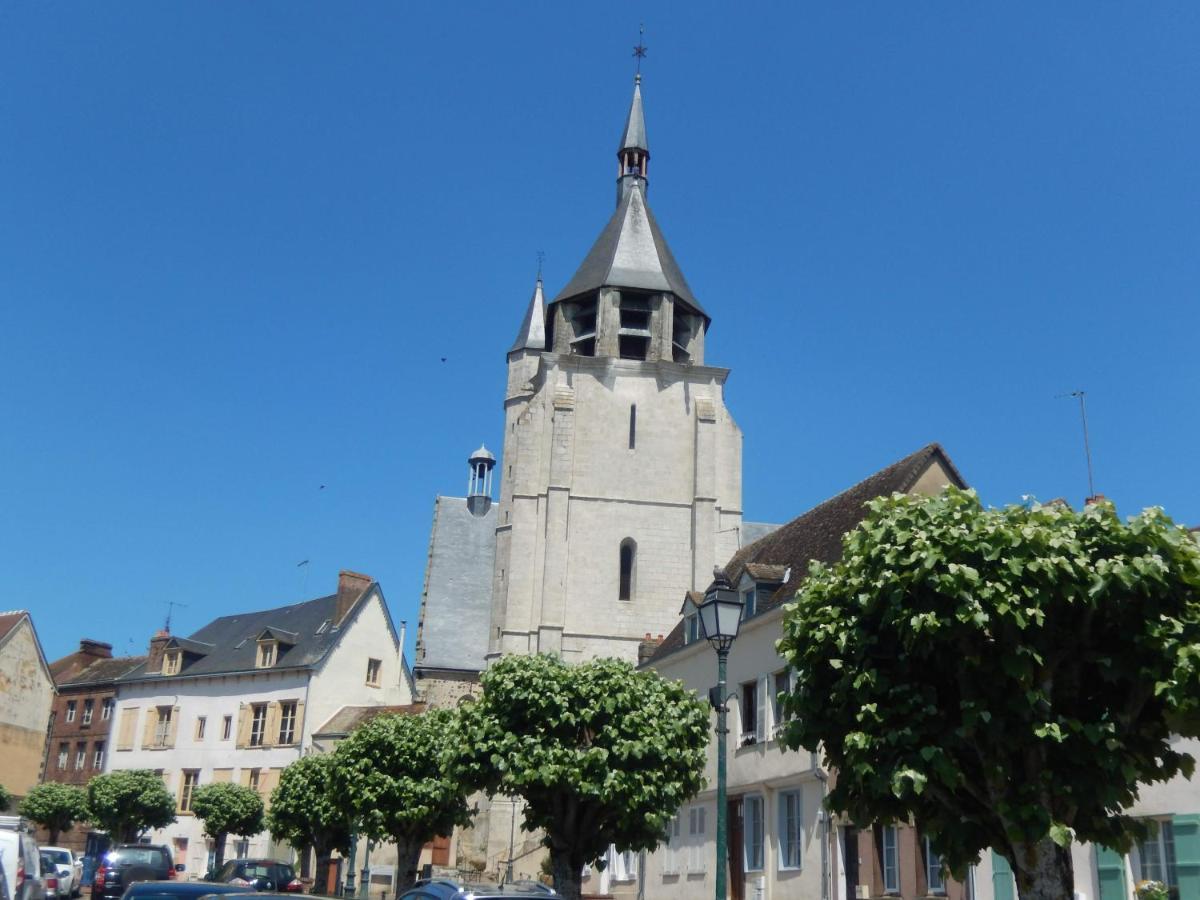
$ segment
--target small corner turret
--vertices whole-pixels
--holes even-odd
[[[492,504],[492,472],[496,462],[495,456],[482,445],[468,459],[470,470],[467,498],[468,509],[475,516],[484,516]]]

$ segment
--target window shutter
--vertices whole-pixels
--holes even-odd
[[[277,768],[265,769],[260,773],[259,792],[264,804],[264,808],[269,808],[271,794],[278,784],[281,770]]]
[[[304,719],[305,701],[299,700],[296,704],[294,744],[298,746],[303,746],[303,731]]]
[[[157,707],[147,707],[145,721],[142,736],[142,740],[141,749],[147,749],[153,747],[155,730],[157,723]]]
[[[279,741],[279,733],[281,714],[280,702],[273,701],[268,704],[263,737],[263,746],[268,747],[275,746]]]
[[[250,787],[250,781],[251,769],[247,767],[241,767],[239,774],[239,783],[244,787]]]
[[[758,680],[757,699],[756,731],[755,736],[757,742],[761,744],[766,740],[769,734],[768,716],[771,706],[769,702],[770,692],[769,678],[762,677]]]
[[[237,749],[245,749],[248,745],[251,718],[250,715],[250,707],[245,703],[240,703],[238,715],[236,739],[235,745]]]
[[[180,706],[173,706],[171,713],[171,720],[167,737],[166,746],[173,749],[175,747],[180,715]]]
[[[1126,888],[1125,865],[1124,856],[1114,851],[1096,844],[1096,853],[1100,900],[1124,900],[1128,895]]]
[[[213,783],[229,783],[232,779],[232,768],[220,768],[218,769],[214,769],[212,779]]]
[[[132,751],[134,744],[134,738],[139,710],[137,707],[128,707],[121,710],[121,715],[116,750],[121,751]]]
[[[1200,897],[1200,814],[1174,815],[1172,822],[1179,893],[1180,898],[1193,898]]]

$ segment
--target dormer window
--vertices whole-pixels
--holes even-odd
[[[684,644],[693,644],[701,638],[700,629],[699,613],[694,612],[684,617]]]
[[[163,675],[173,675],[178,674],[181,668],[182,651],[178,650],[171,650],[164,653],[162,672]]]
[[[277,657],[278,642],[274,640],[268,640],[258,642],[258,650],[256,664],[256,668],[269,668],[275,665]]]

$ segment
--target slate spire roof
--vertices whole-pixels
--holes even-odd
[[[553,303],[595,291],[602,287],[630,288],[655,292],[669,292],[686,305],[709,318],[695,297],[671,251],[646,200],[647,179],[644,174],[649,155],[639,75],[618,154],[619,159],[630,151],[641,151],[645,158],[637,163],[642,174],[624,174],[619,177],[620,187],[617,209],[570,280],[554,299]]]
[[[636,77],[633,97],[618,151],[628,149],[640,149],[649,152],[640,86],[641,77],[639,73]]]
[[[516,338],[509,351],[510,353],[525,349],[536,350],[546,350],[545,304],[542,279],[539,273],[530,302]]]

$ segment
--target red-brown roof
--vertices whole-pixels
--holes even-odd
[[[807,575],[810,562],[816,560],[826,563],[836,562],[841,556],[843,535],[854,528],[866,515],[865,504],[874,498],[910,491],[933,462],[939,462],[957,486],[966,488],[966,483],[940,445],[931,443],[806,512],[756,541],[741,548],[726,565],[725,572],[730,583],[736,585],[744,572],[751,574],[774,571],[766,567],[783,567],[790,570],[787,581],[780,585],[765,602],[760,600],[756,614],[783,604],[792,598]],[[664,640],[649,662],[651,664],[683,646],[683,624],[681,620]]]
[[[21,610],[8,611],[0,614],[0,639],[5,638],[11,630],[13,630],[20,621],[28,615],[27,611]]]
[[[423,713],[427,707],[424,703],[415,703],[407,705],[351,706],[342,707],[322,726],[314,731],[314,736],[344,736],[376,717],[386,714],[398,714],[413,715]]]

